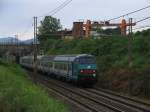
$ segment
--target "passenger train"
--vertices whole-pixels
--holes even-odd
[[[67,80],[65,81],[73,82],[79,84],[87,84],[92,86],[93,85],[97,82],[97,69],[96,65],[95,58],[93,55],[85,54],[79,54],[77,55],[67,55],[49,56],[38,56],[37,59],[37,67],[38,71],[44,72],[50,75],[53,75],[59,78],[62,78]],[[20,59],[20,64],[24,67],[28,68],[33,69],[34,64],[34,60],[33,56],[25,56]]]

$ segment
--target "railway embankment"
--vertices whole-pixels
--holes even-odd
[[[44,47],[44,51],[51,55],[54,54],[77,54],[86,53],[95,55],[97,59],[96,61],[98,66],[99,76],[99,80],[97,84],[97,87],[111,90],[125,94],[131,95],[132,96],[136,96],[148,99],[150,99],[150,77],[149,79],[150,71],[150,43],[149,45],[150,39],[150,33],[146,34],[147,35],[140,33],[142,34],[137,34],[133,35],[133,37],[131,41],[131,48],[129,51],[129,39],[126,37],[115,37],[117,36],[107,38],[95,39],[88,39],[60,40],[61,39],[56,40],[52,39],[46,40],[42,46],[43,49]],[[131,61],[129,65],[129,56],[131,55],[130,61]]]
[[[48,92],[47,94],[44,89],[41,88],[36,86],[31,82],[28,79],[26,74],[24,70],[22,70],[19,66],[15,64],[11,64],[5,63],[2,61],[0,61],[0,112],[67,112],[68,110],[62,102],[48,96]]]

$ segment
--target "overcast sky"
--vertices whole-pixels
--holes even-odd
[[[0,0],[0,35],[3,36],[12,36],[16,34],[19,34],[19,38],[21,39],[25,39],[32,38],[33,30],[32,31],[33,16],[39,16],[47,14],[49,12],[60,5],[64,0]],[[150,0],[73,0],[69,5],[55,15],[54,16],[60,19],[63,26],[63,27],[72,28],[72,22],[74,21],[91,19],[92,20],[105,20],[133,11],[144,7],[150,5]],[[134,18],[141,19],[142,17],[146,17],[150,16],[150,8],[143,11],[127,17],[126,18],[132,17]],[[148,20],[142,24],[138,24],[140,25],[138,26],[147,24],[150,25],[150,20]]]

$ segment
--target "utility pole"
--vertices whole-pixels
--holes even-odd
[[[19,56],[19,52],[18,39],[18,35],[15,35],[15,40],[14,44],[15,50],[15,59],[16,63],[20,64],[19,63],[20,57]]]
[[[33,42],[34,50],[34,75],[38,74],[37,73],[37,17],[34,17],[34,44]]]
[[[129,29],[128,33],[129,31],[128,38],[128,59],[129,67],[133,66],[132,65],[132,35],[133,31],[132,33],[133,25],[132,27],[133,19],[134,18],[129,18],[129,27],[128,31]]]
[[[18,36],[16,33],[15,38],[15,42],[14,42],[16,47],[16,51],[20,50],[18,48],[19,43]]]
[[[129,29],[128,33],[129,31],[128,38],[128,61],[129,67],[132,67],[133,62],[132,61],[132,39],[133,41],[132,32],[133,34],[132,30],[133,26],[132,27],[133,23],[133,18],[129,18],[129,27],[128,31]],[[128,76],[128,82],[129,86],[128,84],[128,89],[129,95],[131,93],[132,83],[131,84],[132,77],[130,76]]]

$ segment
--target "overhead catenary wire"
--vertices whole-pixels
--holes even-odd
[[[138,21],[135,22],[138,23],[139,23],[146,20],[150,19],[150,17],[147,17]]]
[[[147,26],[143,26],[136,28],[132,29],[134,30],[137,30],[146,28],[150,28],[150,25],[145,25]]]
[[[46,15],[38,16],[38,18],[43,17],[47,15],[51,15],[52,16],[61,10],[65,7],[74,0],[65,0],[61,5],[56,8],[52,10],[48,13]],[[25,35],[27,32],[28,34],[28,32],[30,28],[29,27],[20,35]]]
[[[69,1],[57,10],[53,13],[50,15],[52,16],[56,14],[58,12],[64,8],[74,0],[69,0]]]
[[[150,8],[150,5],[147,6],[142,8],[128,13],[126,14],[120,15],[122,16],[115,17],[111,19],[106,20],[108,21],[110,21],[114,20],[127,16],[141,11],[146,9]]]
[[[149,19],[150,19],[150,17],[146,17],[142,19],[135,22],[135,24],[145,21]],[[145,27],[149,27],[149,25],[145,25],[147,26],[143,26],[139,28],[135,28],[131,30],[134,30],[141,29]],[[125,31],[130,31],[128,29]]]
[[[146,17],[140,20],[135,22],[136,24],[147,20],[150,19],[150,17]],[[132,29],[132,30],[136,30],[145,28],[150,27],[150,25],[145,25],[147,26],[140,26],[142,27]]]
[[[67,0],[65,1],[57,7],[49,12],[49,13],[46,14],[41,16],[38,16],[38,18],[43,17],[47,15],[49,15],[53,16],[54,15],[64,8],[74,0]]]

